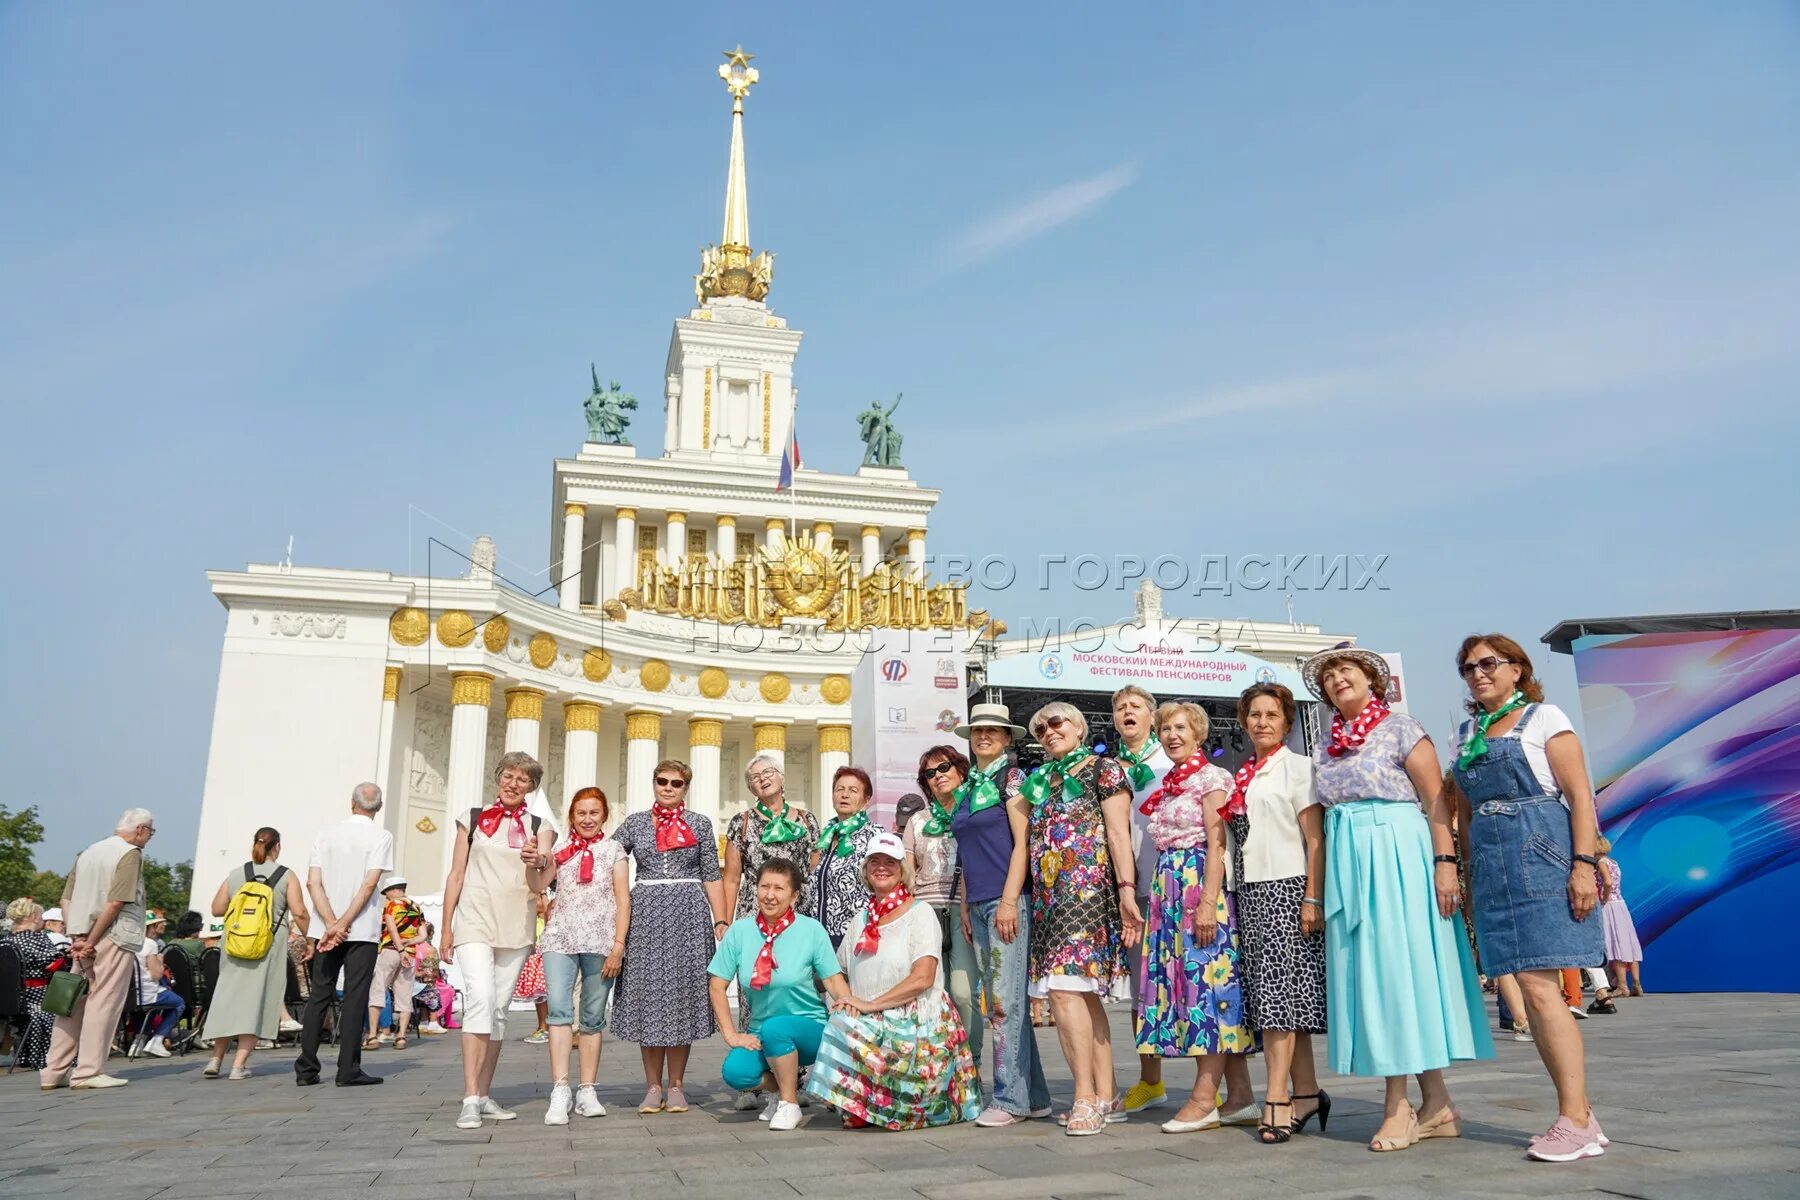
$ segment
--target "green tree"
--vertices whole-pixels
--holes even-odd
[[[29,806],[16,813],[0,805],[0,905],[28,893],[37,869],[34,862],[34,848],[43,841],[44,829],[35,806]]]
[[[161,910],[171,923],[188,907],[191,891],[192,861],[170,864],[160,862],[146,855],[143,864],[143,877],[146,907]]]
[[[21,894],[31,897],[41,906],[47,909],[59,905],[66,877],[53,871],[41,870],[33,875],[28,885]]]

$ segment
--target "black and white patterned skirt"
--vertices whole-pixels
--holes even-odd
[[[1327,1030],[1325,944],[1323,932],[1308,936],[1300,932],[1301,901],[1305,893],[1305,876],[1277,880],[1238,883],[1237,912],[1246,1016],[1252,1027],[1259,1032],[1267,1030],[1323,1033]]]
[[[685,1045],[711,1037],[717,1031],[710,1003],[707,967],[713,955],[712,914],[701,884],[692,880],[668,883],[639,883],[631,891],[631,911],[622,969],[611,1000],[613,1035],[622,1040],[653,1046]]]

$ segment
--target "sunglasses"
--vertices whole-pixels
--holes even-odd
[[[925,768],[923,774],[926,778],[930,778],[950,773],[958,769],[953,762],[943,762]]]
[[[1038,723],[1034,729],[1034,736],[1041,737],[1045,731],[1060,731],[1068,722],[1067,718],[1058,715],[1048,717]]]
[[[1500,665],[1510,665],[1512,661],[1489,655],[1476,661],[1463,663],[1458,670],[1463,679],[1471,679],[1476,673],[1492,676]]]
[[[687,781],[678,777],[659,777],[654,780],[656,786],[666,788],[681,788],[686,786]]]

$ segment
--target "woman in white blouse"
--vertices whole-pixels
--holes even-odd
[[[1317,1113],[1322,1131],[1329,1117],[1331,1099],[1318,1085],[1310,1035],[1326,1031],[1323,883],[1324,867],[1323,815],[1313,791],[1311,760],[1285,747],[1298,711],[1292,691],[1278,683],[1258,683],[1241,693],[1236,715],[1252,741],[1253,755],[1239,769],[1225,811],[1241,854],[1237,896],[1246,1012],[1251,1026],[1261,1033],[1267,1071],[1264,1114],[1258,1137],[1266,1144],[1284,1143]]]
[[[846,1127],[877,1126],[895,1131],[973,1120],[981,1111],[979,1082],[961,1021],[944,987],[941,926],[932,906],[911,896],[912,870],[902,838],[884,831],[873,836],[862,858],[862,876],[870,894],[867,909],[852,918],[837,951],[848,980],[849,995],[836,1001],[807,1083],[807,1092],[840,1112]]]

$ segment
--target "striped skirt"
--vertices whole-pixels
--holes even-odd
[[[1415,804],[1364,799],[1330,807],[1327,818],[1325,910],[1329,1061],[1338,1074],[1373,1077],[1406,1075],[1446,1067],[1453,1061],[1495,1057],[1470,948],[1456,917],[1439,917],[1435,896],[1433,852],[1428,823]]]
[[[967,1037],[946,991],[930,989],[908,1005],[872,1014],[833,1013],[826,1028],[805,1089],[808,1093],[839,1112],[889,1130],[915,1129],[972,1120],[981,1113],[982,1103],[978,1074],[967,1048]]]

